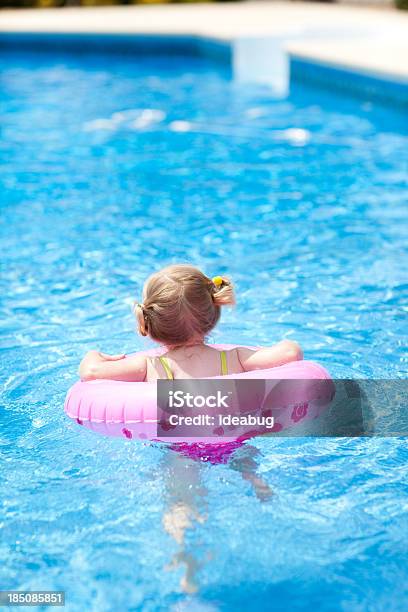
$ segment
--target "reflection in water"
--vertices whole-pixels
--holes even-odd
[[[179,547],[170,564],[164,568],[168,570],[176,569],[181,565],[185,565],[185,572],[180,581],[181,589],[187,593],[193,593],[197,591],[195,576],[199,566],[197,561],[191,552],[187,551],[185,544],[185,533],[187,529],[193,529],[196,523],[204,523],[206,519],[206,491],[200,482],[200,464],[194,460],[174,452],[169,452],[167,457],[168,464],[165,472],[167,477],[166,484],[168,509],[164,512],[162,521],[165,530],[175,541]]]
[[[255,458],[260,454],[259,450],[248,444],[234,445],[224,445],[227,449],[223,457],[219,452],[220,446],[192,444],[183,446],[178,453],[176,449],[171,450],[166,456],[166,488],[167,508],[163,514],[162,523],[165,530],[177,543],[178,549],[171,561],[165,568],[168,571],[184,566],[184,572],[180,580],[180,586],[183,592],[192,594],[198,591],[196,575],[202,564],[194,554],[194,550],[187,550],[185,539],[187,531],[195,529],[197,525],[204,524],[207,520],[207,490],[201,480],[204,462],[213,463],[227,463],[234,470],[240,473],[244,479],[250,483],[257,498],[262,502],[269,500],[273,494],[268,484],[256,473],[258,465]],[[204,558],[210,561],[213,557],[213,551],[208,551]],[[191,452],[189,457],[186,451],[188,447]]]
[[[248,443],[240,448],[232,457],[229,465],[235,470],[241,473],[242,477],[252,485],[254,492],[259,501],[264,502],[270,499],[273,494],[272,490],[269,486],[257,473],[258,464],[256,460],[261,454],[259,450]]]

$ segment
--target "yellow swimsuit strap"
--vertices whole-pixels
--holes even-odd
[[[164,357],[159,357],[159,360],[163,367],[166,373],[168,381],[169,380],[173,380],[174,378],[169,364],[167,359]]]
[[[168,380],[172,380],[175,378],[174,377],[167,359],[164,357],[159,357],[159,360],[163,367],[166,373],[167,377]],[[221,375],[227,375],[228,373],[227,361],[226,352],[224,351],[220,351],[221,371]]]
[[[226,352],[224,351],[220,351],[221,369],[221,375],[227,375],[228,373],[227,361]]]

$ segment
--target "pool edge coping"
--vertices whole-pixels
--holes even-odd
[[[288,81],[292,79],[292,67],[294,63],[302,64],[309,70],[320,71],[321,76],[325,73],[326,78],[319,78],[319,84],[329,88],[336,78],[344,79],[351,76],[353,83],[350,89],[368,91],[374,96],[404,105],[408,104],[408,76],[404,76],[358,66],[351,66],[345,63],[312,57],[310,55],[290,50],[290,38],[271,36],[247,36],[231,38],[198,33],[156,32],[140,32],[58,31],[45,29],[29,31],[0,31],[0,52],[16,49],[15,42],[20,42],[25,39],[27,49],[38,41],[48,39],[48,49],[45,49],[46,45],[40,50],[52,50],[52,42],[64,41],[69,45],[71,41],[92,41],[92,43],[107,41],[111,43],[111,50],[119,42],[135,42],[134,51],[144,43],[149,42],[153,46],[160,41],[168,44],[177,41],[181,43],[177,51],[192,52],[193,56],[210,59],[217,62],[228,63],[232,67],[234,63],[234,48],[237,41],[245,39],[254,42],[267,39],[279,41],[291,67]],[[110,53],[110,49],[95,45],[95,51]],[[359,87],[358,78],[365,86]],[[132,49],[128,49],[128,55],[132,55]],[[376,96],[376,89],[382,95]],[[398,96],[402,94],[402,99]]]

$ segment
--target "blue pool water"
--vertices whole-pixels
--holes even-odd
[[[403,439],[254,439],[227,466],[194,462],[158,445],[99,437],[67,421],[62,409],[66,389],[75,381],[78,362],[85,351],[94,347],[109,352],[128,352],[148,346],[135,333],[130,306],[148,273],[172,261],[192,261],[211,275],[227,272],[237,284],[238,306],[224,316],[211,341],[270,344],[284,337],[299,340],[307,358],[319,361],[338,377],[399,378],[406,376],[406,339],[407,119],[397,107],[382,108],[365,99],[351,99],[295,83],[287,100],[274,100],[266,88],[238,85],[231,80],[228,70],[199,59],[59,56],[2,53],[1,76],[1,299],[2,402],[1,413],[1,588],[66,590],[67,610],[313,610],[401,610],[408,606],[407,446]]]

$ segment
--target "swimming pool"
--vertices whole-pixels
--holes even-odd
[[[406,375],[404,328],[406,313],[406,188],[408,129],[406,118],[398,107],[380,107],[365,99],[353,99],[294,82],[287,100],[274,100],[266,88],[238,85],[231,80],[228,69],[199,58],[130,57],[3,53],[1,107],[3,137],[1,146],[2,274],[1,282],[2,344],[1,474],[3,486],[1,521],[1,588],[66,590],[67,610],[307,610],[399,610],[407,605],[407,447],[403,439],[254,439],[229,466],[193,462],[159,446],[96,436],[69,423],[62,411],[63,400],[84,350],[98,347],[109,352],[129,352],[148,345],[135,335],[130,305],[150,271],[172,261],[192,261],[211,275],[228,272],[237,284],[238,308],[227,314],[211,339],[218,342],[269,343],[287,336],[302,343],[307,358],[320,361],[336,377],[400,378]]]

